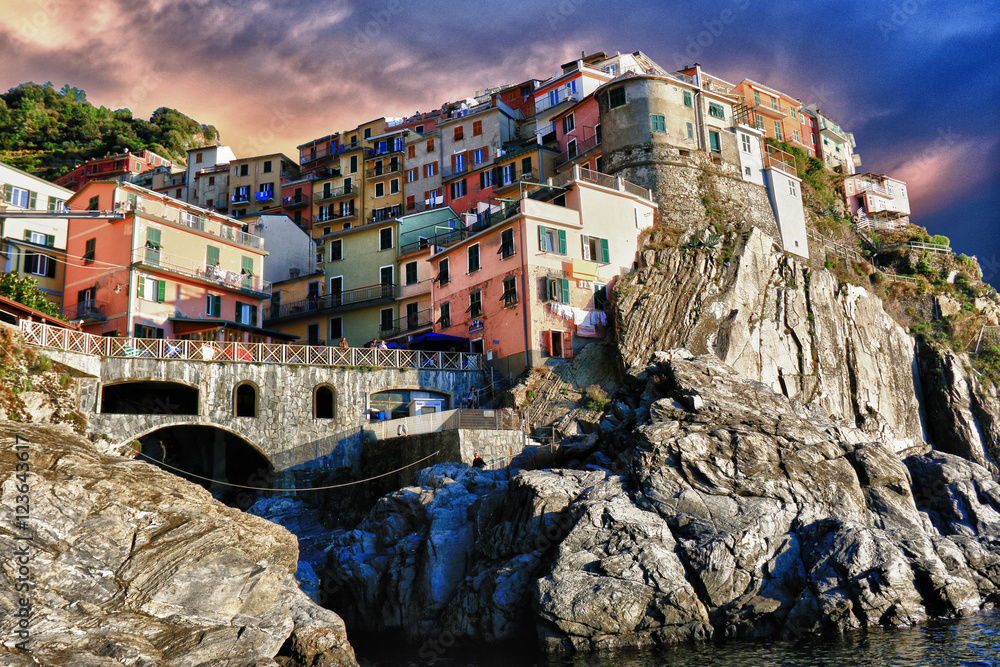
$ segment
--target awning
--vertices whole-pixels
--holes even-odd
[[[598,271],[599,265],[595,262],[574,258],[572,261],[572,273],[574,279],[593,282],[598,280]]]

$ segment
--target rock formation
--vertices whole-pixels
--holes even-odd
[[[0,492],[5,510],[0,517],[0,543],[5,554],[0,595],[3,664],[142,665],[356,665],[342,622],[335,614],[312,603],[294,581],[298,552],[295,537],[279,526],[220,504],[204,489],[142,462],[102,454],[65,427],[0,422]],[[30,603],[28,653],[18,649],[18,610]],[[26,452],[29,473],[19,479],[17,467],[17,452]],[[28,549],[25,571],[9,556],[19,549]],[[19,504],[30,508],[29,516],[19,521],[14,509]],[[28,449],[15,450],[16,435],[26,438]]]
[[[429,652],[445,638],[488,642],[535,635],[548,651],[595,650],[673,642],[694,638],[787,636],[886,625],[908,625],[935,616],[962,616],[1000,600],[1000,487],[984,467],[954,455],[915,447],[903,459],[866,429],[795,401],[757,380],[743,378],[713,354],[694,357],[682,349],[655,355],[648,367],[632,369],[612,411],[621,418],[603,421],[601,434],[568,448],[573,469],[519,470],[509,479],[453,465],[423,471],[419,484],[383,498],[362,526],[336,536],[325,576],[340,592],[330,602],[354,628],[401,631]]]

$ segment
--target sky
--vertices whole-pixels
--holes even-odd
[[[215,125],[239,157],[279,151],[297,159],[296,146],[374,118],[411,115],[498,85],[555,75],[560,64],[594,52],[643,52],[670,71],[699,61],[704,71],[734,83],[748,77],[813,104],[855,135],[862,170],[891,175],[908,182],[913,222],[950,237],[954,250],[978,257],[986,280],[1000,287],[1000,6],[995,0],[700,0],[696,1],[526,0],[520,2],[403,0],[0,0],[0,91],[27,81],[84,88],[91,102],[147,118],[160,106],[173,107],[202,123]]]

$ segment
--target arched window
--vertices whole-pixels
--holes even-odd
[[[235,415],[238,417],[257,417],[257,401],[258,403],[257,388],[252,384],[248,383],[244,383],[237,386],[235,392]]]
[[[315,389],[314,396],[314,417],[317,419],[332,419],[336,417],[335,402],[336,395],[334,389],[326,385],[320,385]]]

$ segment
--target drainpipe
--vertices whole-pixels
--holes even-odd
[[[521,286],[522,300],[521,304],[522,308],[524,345],[525,349],[525,368],[531,368],[530,355],[530,351],[528,303],[529,293],[527,289],[526,277],[527,269],[527,256],[528,248],[526,234],[526,219],[522,213],[521,220],[521,226],[522,238],[521,243],[523,260],[521,260]]]
[[[694,81],[697,88],[694,94],[695,117],[698,141],[698,149],[702,151],[706,151],[705,123],[704,123],[701,99],[701,71],[699,62],[694,64],[696,72]]]

